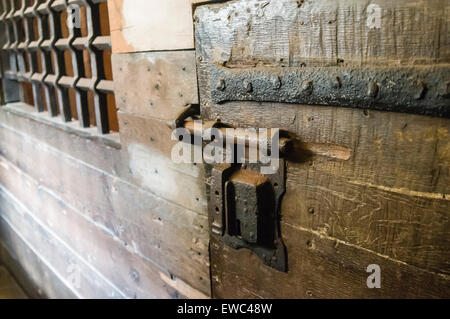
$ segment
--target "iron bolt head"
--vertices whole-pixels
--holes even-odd
[[[216,87],[217,90],[224,91],[226,87],[226,84],[224,79],[219,79],[219,80]]]
[[[422,99],[425,95],[427,89],[425,81],[419,80],[417,81],[416,81],[415,85],[417,89],[416,88],[416,92],[414,96],[414,99],[418,100]]]
[[[273,77],[271,81],[273,86],[275,89],[279,89],[281,86],[281,78],[278,76],[274,77]]]
[[[252,84],[249,80],[245,79],[247,80],[244,80],[243,84],[244,86],[244,88],[248,94],[249,93],[253,90]]]
[[[333,88],[338,89],[342,87],[342,82],[340,77],[337,76],[333,78],[331,84]]]
[[[313,82],[309,80],[304,80],[301,86],[302,93],[303,92],[309,95],[312,94],[313,88]]]
[[[379,84],[373,81],[372,81],[369,83],[367,95],[372,98],[376,98],[379,92]]]

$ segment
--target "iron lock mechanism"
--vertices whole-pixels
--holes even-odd
[[[285,160],[281,157],[288,153],[292,145],[291,138],[277,136],[276,144],[269,138],[262,138],[258,135],[252,137],[252,141],[244,139],[237,135],[229,136],[224,123],[208,122],[206,127],[213,127],[221,131],[226,138],[235,142],[234,147],[242,146],[247,147],[256,139],[259,145],[266,145],[266,147],[279,147],[278,169],[271,174],[261,174],[261,163],[247,163],[240,161],[233,163],[205,164],[206,180],[211,236],[216,236],[225,244],[235,249],[247,248],[259,256],[266,265],[283,272],[287,272],[287,252],[280,233],[280,206],[282,197],[285,192]],[[173,123],[169,123],[172,128],[185,128],[193,136],[200,133],[195,131],[193,122],[187,120],[188,118],[197,119],[200,112],[199,105],[188,105],[179,115]]]
[[[228,164],[218,164],[211,168],[211,175],[207,181],[209,188],[209,211],[212,235],[219,237],[226,244],[235,249],[247,248],[251,250],[262,259],[265,264],[280,271],[287,272],[287,252],[281,237],[279,224],[280,220],[280,207],[281,199],[285,191],[285,169],[284,160],[280,159],[280,168],[277,173],[269,175],[261,175],[258,164],[242,164],[238,165]]]

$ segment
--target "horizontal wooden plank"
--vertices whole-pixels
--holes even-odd
[[[342,178],[318,171],[306,164],[301,165],[289,163],[287,178],[287,191],[282,203],[282,218],[286,223],[296,226],[304,227],[361,247],[371,250],[418,267],[438,273],[450,274],[450,214],[450,200],[441,198],[428,198],[420,194],[415,195],[399,192],[395,192],[366,185],[357,184]]]
[[[66,202],[56,194],[23,172],[4,158],[0,158],[0,181],[14,196],[20,196],[24,203],[29,210],[25,213],[42,223],[68,246],[86,259],[90,265],[122,291],[129,298],[174,298],[181,296],[191,298],[197,298],[203,294],[193,289],[180,291],[170,288],[169,283],[161,278],[171,278],[173,282],[182,280],[155,265],[149,260],[134,250],[133,243],[128,244],[112,234],[102,225],[84,215],[70,204]],[[111,267],[112,263],[116,267]]]
[[[59,118],[52,118],[46,113],[36,113],[34,107],[21,103],[14,103],[0,108],[0,122],[4,125],[31,136],[38,140],[56,148],[68,155],[104,171],[112,175],[120,176],[126,178],[126,169],[121,167],[120,162],[120,149],[119,134],[115,133],[104,136],[98,134],[96,128],[81,129],[78,122],[73,122],[65,123]]]
[[[157,195],[175,202],[202,215],[207,215],[207,205],[204,178],[204,168],[202,163],[184,163],[176,164],[172,159],[172,149],[179,140],[172,140],[172,130],[165,121],[158,120],[136,116],[119,111],[119,122],[121,126],[122,163],[127,163],[132,180],[139,186],[150,190]]]
[[[196,47],[200,54],[216,63],[231,66],[247,66],[280,64],[285,66],[344,65],[367,63],[405,63],[410,64],[450,61],[450,3],[445,0],[422,1],[398,0],[380,0],[375,3],[369,0],[307,1],[288,0],[282,1],[241,0],[218,4],[200,6],[195,12]]]
[[[0,153],[17,166],[29,174],[36,180],[56,193],[64,200],[129,245],[131,249],[152,261],[197,289],[207,294],[209,290],[209,270],[207,218],[176,204],[167,201],[147,191],[88,165],[26,135],[1,127],[0,135],[3,142]]]
[[[26,291],[29,297],[34,299],[47,298],[74,299],[77,298],[73,291],[62,281],[61,277],[57,276],[49,264],[45,263],[15,231],[0,219],[0,255],[2,255],[2,261],[11,271],[20,284]]]
[[[448,196],[450,181],[450,120],[416,115],[341,108],[270,103],[236,103],[232,102],[213,109],[205,107],[205,118],[220,119],[224,123],[231,123],[236,127],[259,127],[278,128],[288,131],[297,142],[289,160],[293,162],[309,163],[317,170],[348,179],[355,182],[382,187],[404,192],[418,192],[429,193],[433,196],[441,197]],[[337,155],[333,152],[339,148],[347,150],[351,157]]]
[[[162,1],[154,0],[110,0],[108,4],[109,15],[113,52],[126,52],[170,50],[190,49],[194,47],[193,32],[192,11],[191,7],[193,3],[202,2],[202,0],[166,0]]]
[[[15,233],[19,233],[22,238],[43,262],[47,264],[63,282],[78,298],[119,298],[124,296],[123,293],[106,280],[84,260],[57,237],[46,229],[39,221],[33,218],[21,204],[2,186],[0,188],[0,205],[2,213],[0,217],[2,228],[11,228]],[[75,277],[79,275],[79,279]]]
[[[450,280],[448,276],[434,274],[400,262],[394,261],[383,256],[302,228],[295,228],[283,223],[282,232],[287,247],[289,262],[289,273],[282,273],[264,265],[256,255],[246,249],[234,250],[212,238],[211,242],[212,266],[212,279],[216,298],[448,298],[450,294]],[[379,265],[381,270],[381,288],[368,289],[366,282],[368,277],[371,273],[366,272],[367,267],[373,264]]]
[[[128,54],[112,54],[113,71],[115,80],[115,94],[118,108],[122,111],[169,121],[174,121],[181,110],[188,104],[198,104],[197,80],[196,76],[195,51],[177,51],[175,52],[152,52]]]
[[[327,234],[353,244],[358,245],[429,270],[445,273],[450,271],[448,259],[448,229],[450,206],[450,151],[450,120],[413,115],[338,108],[275,104],[239,103],[228,103],[223,106],[206,111],[206,118],[219,118],[225,123],[231,123],[238,127],[279,127],[288,131],[296,140],[295,146],[288,158],[287,183],[287,193],[283,203],[282,216],[287,222],[316,230],[325,230]],[[309,208],[315,208],[318,213],[314,216],[308,215]]]
[[[29,106],[22,104],[16,104],[0,109],[0,120],[2,125],[29,135],[41,142],[56,148],[68,155],[84,162],[107,173],[120,178],[138,186],[151,191],[159,196],[179,204],[201,214],[206,214],[206,203],[203,178],[203,165],[174,164],[171,160],[171,148],[174,143],[171,140],[171,131],[164,121],[145,119],[125,114],[121,115],[121,144],[111,145],[104,141],[96,139],[96,134],[91,135],[78,128],[74,129],[70,125],[66,128],[60,120],[51,119],[45,114],[33,113]],[[174,179],[185,185],[193,191],[186,193],[182,187],[175,188],[172,183],[169,189],[159,185],[166,180],[167,175],[173,176]],[[141,160],[140,156],[147,156]],[[156,169],[159,174],[154,174]]]

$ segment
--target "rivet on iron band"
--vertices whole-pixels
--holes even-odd
[[[369,83],[367,95],[370,97],[375,98],[376,98],[379,92],[379,86],[376,82],[372,81]]]
[[[416,83],[417,90],[416,91],[414,97],[414,99],[418,100],[422,99],[425,95],[427,88],[425,82],[421,80],[418,80]]]
[[[249,93],[253,90],[253,88],[252,84],[249,80],[245,79],[243,83],[244,87],[244,88],[248,94]]]
[[[226,84],[224,79],[219,79],[219,80],[216,87],[217,90],[224,91],[226,87]]]
[[[313,90],[313,82],[308,80],[304,80],[301,86],[301,88],[302,92],[307,93],[305,94],[311,95]]]

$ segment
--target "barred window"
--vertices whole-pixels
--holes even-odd
[[[37,112],[48,112],[51,117],[59,116],[66,122],[77,120],[83,128],[97,126],[99,132],[103,134],[118,130],[118,125],[112,78],[110,33],[106,0],[0,0],[0,37],[2,68],[3,100],[7,103],[21,101],[34,106]]]

